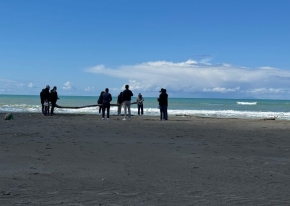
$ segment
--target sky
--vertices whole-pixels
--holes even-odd
[[[103,89],[108,88],[113,96],[117,96],[127,83],[136,97],[139,92],[145,97],[157,97],[161,88],[166,88],[169,97],[196,98],[225,98],[290,99],[290,1],[286,0],[267,1],[261,0],[121,0],[0,0],[0,94],[37,95],[47,85],[58,87],[58,95],[91,96],[98,96]]]

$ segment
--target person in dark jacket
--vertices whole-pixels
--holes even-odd
[[[101,113],[102,109],[103,95],[103,93],[106,91],[102,91],[99,96],[97,103],[100,105],[99,108],[99,115]]]
[[[40,92],[40,98],[42,109],[42,114],[44,114],[44,103],[45,99],[44,101],[44,95],[45,89],[41,89],[43,90]]]
[[[165,89],[161,88],[159,98],[157,99],[159,103],[160,113],[160,119],[161,121],[166,120],[168,120],[167,108],[168,106],[168,94],[167,94]]]
[[[54,109],[56,105],[57,100],[59,99],[58,96],[57,92],[57,88],[55,85],[51,91],[50,96],[51,108],[51,112],[50,114],[51,116],[54,115]]]
[[[168,90],[164,89],[164,92],[166,96],[166,100],[165,111],[165,119],[163,120],[168,120],[168,96],[167,91]]]
[[[118,110],[118,115],[121,115],[121,110],[123,102],[122,95],[123,95],[123,91],[122,93],[121,91],[117,98]]]
[[[50,95],[50,91],[49,93],[50,86],[48,85],[47,84],[46,88],[41,91],[40,96],[42,107],[42,113],[45,115],[49,115],[49,107]]]
[[[123,92],[122,96],[124,108],[124,119],[122,120],[128,120],[126,119],[130,120],[131,116],[131,98],[133,95],[132,91],[130,90],[129,89],[129,85],[125,85],[125,90]],[[128,111],[128,118],[127,115],[127,109]]]
[[[107,120],[109,120],[110,116],[110,102],[112,101],[112,97],[110,93],[109,94],[109,90],[110,89],[106,88],[104,93],[102,95],[102,118],[104,121],[105,115],[105,110],[107,110]]]

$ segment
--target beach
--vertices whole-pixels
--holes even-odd
[[[159,116],[133,116],[130,121],[122,121],[123,116],[111,116],[110,121],[102,120],[100,115],[90,114],[58,114],[54,116],[46,116],[36,113],[13,113],[14,120],[3,120],[5,113],[0,113],[2,117],[0,124],[0,205],[289,205],[290,199],[290,121],[284,120],[243,119],[227,118],[205,118],[193,116],[170,116],[168,121],[159,121]]]

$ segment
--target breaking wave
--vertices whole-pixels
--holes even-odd
[[[237,102],[237,104],[242,105],[257,105],[257,102]]]

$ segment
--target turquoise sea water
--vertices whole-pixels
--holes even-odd
[[[188,115],[206,117],[238,118],[256,118],[254,119],[267,118],[278,116],[277,120],[290,120],[290,100],[239,99],[210,99],[188,98],[169,98],[168,112],[169,116],[174,115]],[[15,112],[25,112],[40,113],[41,109],[40,100],[39,96],[35,95],[0,95],[0,113]],[[97,104],[98,96],[61,96],[57,103],[59,106],[81,106]],[[157,97],[144,97],[144,115],[151,115],[155,116],[159,115]],[[55,109],[55,113],[97,114],[98,114],[98,107],[88,107],[90,108],[76,109]],[[137,115],[137,106],[132,104],[132,114]],[[113,115],[117,114],[117,107],[112,106],[111,109],[111,114]],[[113,97],[112,103],[116,103],[116,97]],[[135,101],[135,96],[131,102]]]

